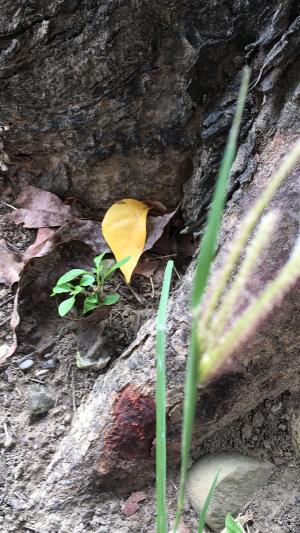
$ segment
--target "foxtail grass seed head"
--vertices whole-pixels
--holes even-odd
[[[233,272],[252,232],[259,220],[264,210],[270,203],[278,189],[284,180],[292,170],[300,158],[300,138],[295,144],[291,150],[283,160],[279,167],[274,173],[270,181],[260,195],[242,222],[236,238],[235,245],[230,250],[222,269],[218,282],[213,289],[212,293],[203,311],[203,315],[202,322],[205,329],[212,318],[212,317],[220,299]],[[199,309],[196,311],[199,313]]]
[[[206,380],[223,364],[225,359],[233,353],[241,343],[243,343],[262,321],[282,299],[286,293],[295,283],[300,275],[300,239],[299,236],[289,259],[282,269],[279,272],[275,279],[269,282],[259,296],[246,309],[240,317],[236,320],[228,331],[222,336],[216,339],[212,347],[200,356],[199,365],[199,380],[202,382]]]
[[[212,340],[221,335],[227,325],[243,295],[243,292],[249,281],[252,273],[258,265],[262,252],[269,242],[272,235],[279,220],[280,214],[278,210],[273,210],[263,216],[256,232],[246,249],[244,258],[230,287],[223,297],[219,307],[214,314],[209,329]],[[235,241],[233,241],[232,248],[235,246]]]

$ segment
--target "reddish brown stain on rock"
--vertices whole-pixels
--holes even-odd
[[[113,429],[110,432],[107,442],[108,447],[114,452],[118,452],[121,456],[130,457],[139,455],[144,457],[150,455],[152,443],[155,437],[155,403],[153,399],[132,386],[128,384],[121,392],[115,403],[113,411],[114,423]]]

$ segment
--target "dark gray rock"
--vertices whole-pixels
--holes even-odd
[[[30,416],[33,418],[42,415],[46,414],[55,404],[56,398],[55,392],[49,387],[33,383],[28,387],[27,392],[27,404]]]

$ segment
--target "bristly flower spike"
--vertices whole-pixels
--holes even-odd
[[[199,366],[199,377],[202,382],[209,377],[210,373],[215,373],[225,360],[241,343],[245,341],[267,315],[282,299],[286,293],[296,282],[300,274],[300,238],[299,236],[289,259],[273,281],[268,283],[265,288],[252,304],[249,305],[240,317],[236,320],[231,328],[220,338],[215,340],[214,346],[200,357]]]

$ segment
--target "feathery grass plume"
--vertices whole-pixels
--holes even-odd
[[[157,509],[157,533],[167,533],[167,513],[166,490],[166,367],[165,362],[166,340],[166,329],[167,307],[172,271],[174,265],[173,261],[169,260],[166,267],[164,277],[157,319],[156,334],[156,428],[156,487]]]
[[[241,343],[245,341],[258,325],[274,307],[274,306],[280,302],[285,294],[295,283],[300,275],[300,238],[299,236],[288,261],[279,272],[276,278],[268,283],[265,288],[251,304],[246,309],[238,319],[234,322],[232,326],[224,335],[219,338],[215,338],[215,342],[209,350],[200,357],[199,364],[199,381],[203,382],[212,372],[216,372],[218,367],[223,363],[225,358],[229,356]]]
[[[220,306],[215,312],[207,333],[209,333],[209,345],[215,342],[216,338],[221,335],[233,314],[236,307],[249,280],[251,274],[257,265],[260,255],[268,243],[270,238],[276,227],[279,219],[280,213],[276,210],[272,210],[263,217],[257,230],[245,251],[245,256],[231,285],[223,297]],[[199,330],[203,337],[203,328],[201,322],[199,324]],[[233,242],[232,247],[235,247]]]
[[[191,303],[193,318],[186,372],[184,398],[181,455],[181,468],[176,517],[173,533],[177,532],[184,504],[188,466],[196,404],[198,379],[199,354],[198,331],[198,311],[207,282],[211,265],[215,254],[221,221],[225,204],[228,180],[231,168],[236,152],[238,136],[249,83],[250,70],[245,68],[237,102],[236,110],[230,131],[219,173],[217,179],[212,201],[209,212],[207,226],[200,245],[199,252],[193,283]]]
[[[222,268],[218,282],[215,286],[202,315],[202,326],[206,329],[207,325],[211,319],[222,294],[230,277],[236,266],[239,258],[255,226],[259,220],[264,210],[270,203],[276,192],[284,180],[295,166],[300,157],[300,141],[298,141],[275,172],[269,183],[261,193],[259,198],[241,223],[234,245],[231,249],[227,258],[226,262]]]

